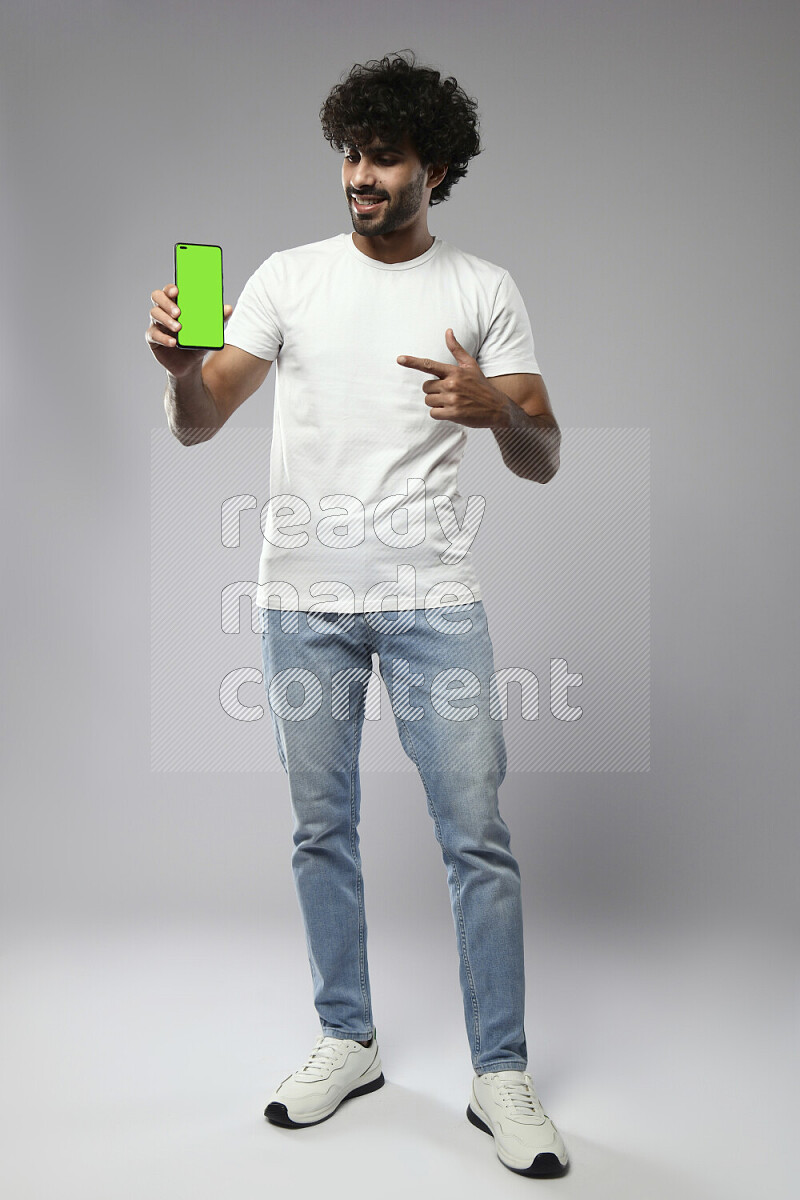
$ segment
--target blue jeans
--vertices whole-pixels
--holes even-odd
[[[438,608],[346,614],[260,609],[265,686],[280,759],[287,776],[294,821],[292,871],[305,928],[315,1005],[325,1036],[369,1040],[374,1030],[367,958],[367,928],[359,847],[360,791],[359,757],[367,684],[372,672],[372,651],[377,653],[403,748],[419,771],[445,865],[460,959],[460,984],[474,1072],[527,1069],[524,1011],[525,988],[520,871],[510,848],[510,833],[498,809],[498,789],[506,773],[506,752],[501,721],[489,716],[490,681],[494,670],[493,650],[481,601]]]

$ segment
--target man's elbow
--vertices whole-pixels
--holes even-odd
[[[559,470],[560,463],[561,431],[557,424],[553,426],[555,436],[549,452],[546,457],[541,471],[537,476],[537,481],[544,484],[550,482]]]
[[[195,427],[190,427],[186,428],[174,426],[167,416],[167,425],[172,435],[184,446],[189,446],[210,440],[217,432],[217,428]]]
[[[215,428],[193,428],[185,431],[178,437],[182,445],[189,446],[208,441],[219,431]]]
[[[539,481],[540,483],[549,483],[557,473],[560,466],[560,454],[557,453],[550,461],[546,471]]]

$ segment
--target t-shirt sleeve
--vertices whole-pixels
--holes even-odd
[[[521,294],[509,272],[504,270],[495,298],[488,329],[476,357],[477,364],[487,377],[505,374],[522,373],[541,373],[535,354],[534,341],[528,314]]]
[[[225,327],[224,342],[239,347],[256,356],[271,361],[276,359],[283,344],[283,330],[275,299],[278,281],[274,261],[275,255],[271,255],[247,280],[231,315]]]

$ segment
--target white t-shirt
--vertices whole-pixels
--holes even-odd
[[[256,599],[259,607],[354,613],[407,608],[435,608],[482,598],[469,550],[480,523],[483,503],[476,497],[471,512],[461,504],[457,475],[469,427],[431,416],[421,384],[436,376],[396,363],[402,353],[455,364],[444,337],[448,326],[487,376],[522,372],[539,373],[530,323],[521,294],[508,271],[436,237],[428,251],[410,261],[388,264],[371,259],[356,247],[349,232],[271,254],[248,279],[225,329],[225,342],[277,363],[269,498],[262,512],[263,542]]]

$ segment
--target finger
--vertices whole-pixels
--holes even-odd
[[[397,362],[401,365],[436,375],[443,378],[454,370],[454,364],[446,364],[425,358],[419,358],[411,356],[398,356]]]
[[[173,285],[168,285],[162,290],[157,290],[151,293],[151,299],[156,307],[171,317],[178,317],[180,310],[175,302],[178,291],[177,286]]]
[[[155,293],[159,296],[163,294],[169,301],[168,306],[177,304],[178,288],[176,284],[170,284],[165,286],[162,293]]]
[[[461,366],[472,366],[479,369],[477,361],[464,347],[457,339],[451,327],[446,332],[446,339],[453,355]]]
[[[163,330],[158,324],[153,324],[147,328],[145,336],[148,343],[165,346],[172,349],[176,344],[176,339]]]
[[[179,320],[170,315],[171,310],[167,313],[163,308],[156,306],[150,310],[150,314],[151,320],[156,327],[169,331],[177,332],[181,328],[181,324]]]

